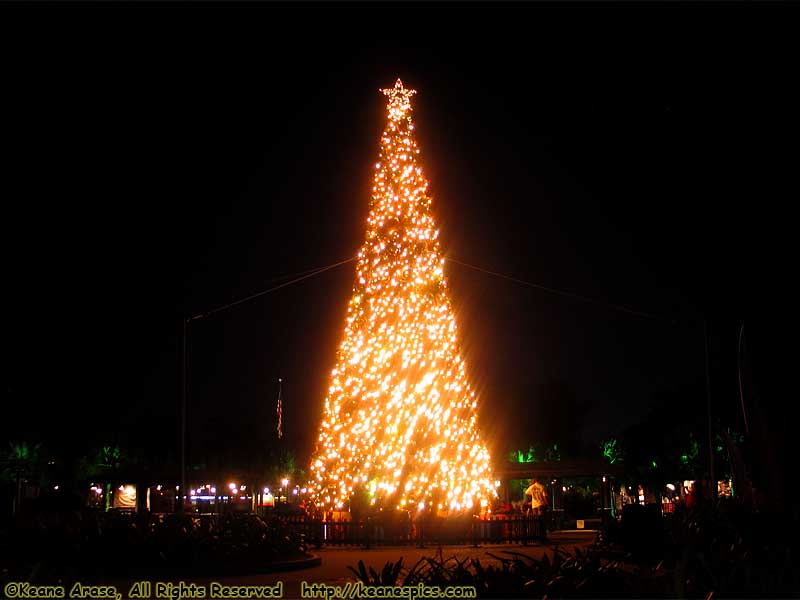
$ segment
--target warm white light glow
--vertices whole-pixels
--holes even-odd
[[[476,397],[467,380],[465,363],[460,353],[453,308],[448,297],[442,252],[431,210],[431,198],[422,169],[411,117],[411,96],[415,94],[398,80],[393,88],[382,90],[388,98],[388,121],[381,138],[380,154],[375,170],[365,241],[359,252],[353,293],[348,309],[344,334],[330,378],[317,447],[310,467],[315,479],[309,489],[319,505],[339,507],[355,493],[366,493],[372,506],[393,507],[444,501],[455,512],[496,496],[489,466],[489,453],[477,434]]]

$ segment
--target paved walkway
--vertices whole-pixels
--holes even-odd
[[[388,561],[395,562],[401,558],[405,567],[410,567],[423,557],[441,557],[446,559],[454,556],[460,559],[468,557],[480,558],[482,563],[489,564],[498,562],[486,553],[501,555],[505,552],[518,552],[538,559],[558,545],[571,551],[575,546],[585,547],[595,542],[596,532],[557,532],[551,533],[546,543],[526,546],[509,544],[485,545],[475,548],[468,546],[430,546],[422,549],[411,546],[374,548],[368,550],[356,547],[328,547],[311,551],[323,559],[320,566],[290,572],[230,577],[193,578],[186,581],[207,586],[213,581],[226,585],[274,585],[281,580],[284,585],[283,598],[300,598],[301,582],[343,585],[356,579],[347,567],[356,565],[362,559],[367,567],[372,567],[379,572]],[[126,599],[129,585],[125,583],[114,583]]]

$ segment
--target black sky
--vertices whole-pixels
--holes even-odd
[[[782,4],[307,4],[7,4],[2,6],[3,387],[5,439],[37,438],[67,448],[115,436],[159,454],[177,449],[180,319],[270,287],[278,277],[347,259],[360,245],[385,104],[378,91],[399,77],[419,91],[415,104],[417,129],[447,256],[533,282],[666,317],[664,321],[646,319],[496,279],[451,263],[447,268],[471,378],[481,395],[483,426],[494,440],[528,427],[537,436],[547,432],[545,403],[562,401],[586,442],[633,424],[665,398],[690,410],[705,411],[702,320],[710,321],[714,411],[736,424],[736,335],[745,321],[761,392],[780,403],[775,347],[786,336],[785,290],[793,274],[790,244],[797,185],[796,7]],[[286,431],[291,447],[303,458],[310,452],[354,274],[348,265],[190,326],[192,447],[267,448],[274,429],[276,379],[284,377]]]

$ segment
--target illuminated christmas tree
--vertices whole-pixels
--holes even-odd
[[[411,116],[411,98],[415,90],[405,89],[399,78],[394,88],[381,90],[388,98],[388,122],[381,139],[381,150],[375,173],[366,239],[358,254],[357,274],[336,365],[332,372],[317,447],[310,466],[315,478],[311,488],[319,508],[343,508],[356,493],[376,506],[415,508],[435,504],[456,512],[477,508],[496,496],[489,465],[489,455],[477,432],[476,398],[467,381],[464,362],[459,354],[454,310],[448,298],[443,259],[431,210],[431,199],[421,167]]]

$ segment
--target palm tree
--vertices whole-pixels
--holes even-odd
[[[31,445],[25,441],[20,442],[10,442],[10,449],[3,462],[3,473],[4,479],[10,479],[15,482],[16,491],[12,514],[16,515],[22,500],[22,483],[29,478],[35,477],[38,473],[40,467],[41,451],[41,444]]]
[[[81,460],[81,469],[87,477],[100,479],[104,481],[105,485],[104,497],[105,501],[105,511],[110,508],[112,480],[114,480],[124,460],[124,456],[118,445],[103,445],[96,448],[87,456]]]

